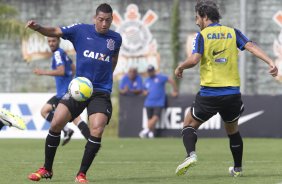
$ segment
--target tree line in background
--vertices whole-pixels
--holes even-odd
[[[179,0],[174,0],[172,8],[171,25],[171,46],[173,62],[172,71],[172,76],[174,76],[174,81],[175,79],[178,88],[179,88],[180,82],[180,80],[177,80],[175,75],[174,74],[174,69],[178,66],[179,62],[180,47],[179,34],[180,19],[179,10]]]
[[[0,3],[0,38],[12,38],[19,37],[23,38],[31,34],[32,32],[32,31],[25,29],[25,23],[22,22],[17,19],[18,11],[13,7],[9,5],[3,4]]]

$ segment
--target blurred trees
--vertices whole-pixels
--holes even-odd
[[[179,12],[179,0],[174,0],[172,8],[171,25],[171,46],[173,62],[173,73],[174,79],[176,82],[178,88],[180,84],[180,80],[175,77],[174,72],[175,69],[178,65],[180,56],[179,55],[180,49],[179,32],[180,21]]]
[[[25,29],[25,23],[24,23],[17,19],[17,17],[16,17],[18,13],[16,9],[13,7],[12,6],[0,3],[0,38],[11,38],[20,37],[22,38],[30,34],[31,34],[32,31]]]

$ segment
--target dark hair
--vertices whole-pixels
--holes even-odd
[[[98,13],[100,12],[107,13],[111,13],[112,15],[113,11],[110,5],[106,3],[102,3],[104,4],[100,4],[97,8],[96,11],[96,15],[100,14]]]
[[[219,10],[217,5],[214,1],[210,0],[202,0],[198,1],[195,7],[195,11],[202,17],[208,16],[206,17],[211,20],[213,22],[219,22],[219,19],[221,19],[221,14],[220,16]]]
[[[60,41],[60,37],[46,37],[49,38],[55,38]]]

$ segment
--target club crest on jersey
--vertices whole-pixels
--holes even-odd
[[[115,41],[112,39],[108,39],[106,40],[107,42],[107,48],[112,51],[115,49]]]

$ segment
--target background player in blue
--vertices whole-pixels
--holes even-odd
[[[149,65],[147,70],[148,74],[149,77],[145,80],[144,85],[144,93],[146,97],[144,104],[145,109],[146,107],[148,121],[147,124],[147,128],[145,128],[139,133],[139,137],[142,138],[154,138],[154,131],[156,123],[158,122],[161,116],[162,109],[165,108],[166,100],[166,95],[165,86],[167,82],[171,84],[173,91],[172,96],[177,97],[178,93],[177,87],[174,80],[165,75],[156,73],[154,66],[150,65]]]
[[[125,95],[138,95],[142,93],[143,89],[142,78],[138,73],[136,68],[130,68],[128,71],[128,73],[124,75],[120,82],[119,89],[120,94]]]
[[[49,99],[46,104],[42,107],[41,112],[42,117],[46,119],[47,121],[51,122],[53,118],[55,110],[61,98],[67,93],[69,84],[72,79],[75,72],[75,66],[72,61],[67,55],[63,49],[59,48],[60,38],[56,37],[48,37],[47,40],[50,48],[52,52],[52,57],[51,70],[44,70],[36,68],[33,71],[35,74],[40,75],[54,76],[56,84],[56,95]],[[79,117],[73,120],[73,123],[78,126],[81,132],[87,140],[89,136],[89,129],[86,123]],[[74,132],[74,131],[66,126],[63,127],[64,136],[62,144],[63,145],[67,144],[70,140]]]
[[[29,21],[26,26],[46,36],[59,37],[70,40],[73,44],[76,51],[76,76],[80,76],[88,78],[93,83],[94,92],[91,98],[84,102],[77,102],[68,95],[65,95],[56,108],[49,132],[49,133],[46,139],[45,154],[45,161],[44,166],[34,173],[29,174],[29,180],[39,181],[42,178],[52,178],[53,174],[52,167],[56,151],[60,141],[60,133],[66,123],[74,119],[86,108],[87,108],[89,119],[90,135],[85,147],[85,151],[82,160],[81,165],[76,177],[76,182],[83,183],[87,183],[86,173],[100,148],[102,135],[105,127],[108,123],[111,117],[112,112],[112,108],[110,95],[112,90],[113,78],[113,72],[116,66],[122,39],[119,34],[109,29],[113,19],[112,13],[113,11],[110,5],[104,3],[98,6],[94,18],[94,24],[75,24],[65,27],[48,27],[42,26],[33,21]]]
[[[200,27],[201,32],[197,34],[194,44],[192,56],[188,58],[176,68],[175,73],[177,77],[181,78],[184,70],[196,66],[200,61],[200,76],[201,88],[194,101],[190,110],[186,115],[184,122],[182,133],[183,137],[183,141],[187,154],[187,158],[176,168],[176,175],[184,175],[190,167],[196,164],[197,160],[196,150],[197,132],[196,132],[200,125],[209,119],[214,115],[219,113],[224,122],[225,129],[228,135],[230,150],[233,157],[234,165],[228,168],[230,175],[236,177],[242,175],[243,141],[239,131],[238,122],[240,116],[244,109],[244,106],[241,98],[240,89],[240,80],[238,66],[238,48],[242,50],[246,49],[254,55],[265,62],[269,68],[269,74],[275,77],[278,71],[273,61],[255,44],[247,39],[239,30],[229,27],[220,25],[219,20],[221,17],[217,5],[212,1],[198,1],[195,7],[196,17],[196,24]]]

